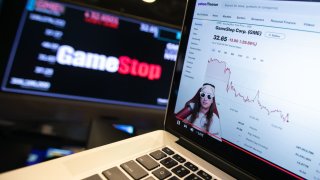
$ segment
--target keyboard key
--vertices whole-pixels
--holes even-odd
[[[143,155],[145,156],[142,156],[136,159],[140,164],[148,170],[150,171],[150,170],[154,169],[159,166],[161,165],[158,163],[149,156],[147,155]]]
[[[159,150],[156,151],[149,154],[151,155],[151,156],[157,160],[159,160],[167,156],[166,155],[166,154]]]
[[[163,167],[160,168],[152,172],[152,174],[158,178],[160,180],[164,179],[170,176],[171,176],[172,173],[171,173]]]
[[[135,162],[131,160],[132,161],[129,161],[120,165],[130,176],[136,180],[140,179],[148,175],[148,173],[141,167]]]
[[[211,176],[202,170],[201,170],[196,174],[198,175],[204,179],[206,180],[210,180],[213,178]]]
[[[170,169],[171,168],[177,165],[178,163],[173,159],[169,157],[167,158],[162,160],[159,162],[165,166],[165,167]]]
[[[172,169],[172,173],[173,172],[177,175],[182,178],[183,177],[187,175],[187,173],[188,175],[190,171],[186,168],[181,165],[178,166]]]
[[[164,152],[169,155],[173,155],[174,153],[172,150],[167,147],[165,147],[161,150]]]
[[[184,179],[186,180],[201,180],[201,178],[194,174],[193,174],[189,175],[189,176]]]
[[[107,170],[102,172],[103,175],[109,180],[130,180],[118,167],[115,167],[111,168]]]
[[[175,176],[173,176],[168,179],[169,180],[178,180],[180,179]]]
[[[189,169],[192,171],[197,171],[198,169],[198,167],[193,164],[189,162],[186,162],[184,165]]]
[[[184,163],[186,160],[184,158],[177,154],[176,153],[173,157],[174,159],[181,163]]]
[[[89,177],[82,179],[83,180],[103,180],[98,174],[94,174],[96,175],[93,175]]]

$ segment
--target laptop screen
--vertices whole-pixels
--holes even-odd
[[[319,59],[320,55],[320,3],[307,1],[262,1],[234,0],[230,1],[218,0],[211,1],[203,0],[189,1],[176,69],[176,73],[172,88],[171,99],[168,112],[176,115],[167,122],[167,128],[173,130],[178,134],[192,140],[225,160],[256,176],[263,176],[271,171],[276,173],[283,174],[296,178],[320,179],[320,145],[319,141],[320,111],[318,103],[320,99],[320,87],[318,83],[320,63]]]

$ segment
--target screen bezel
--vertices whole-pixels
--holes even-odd
[[[188,0],[187,7],[185,14],[183,24],[182,34],[172,83],[169,97],[169,101],[165,120],[165,129],[180,138],[185,139],[195,144],[194,148],[189,150],[195,153],[232,176],[238,178],[242,178],[244,177],[239,177],[239,171],[243,172],[242,175],[249,175],[244,178],[264,179],[278,178],[285,179],[302,179],[301,177],[282,168],[278,167],[274,164],[247,151],[233,144],[222,143],[206,135],[202,139],[194,134],[191,134],[189,130],[190,126],[187,128],[182,128],[177,125],[177,119],[174,111],[176,104],[177,96],[179,91],[179,87],[182,74],[182,70],[186,53],[194,12],[196,4],[196,0]],[[211,155],[223,161],[210,161],[204,153],[200,153],[202,149]]]

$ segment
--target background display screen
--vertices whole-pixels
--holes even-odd
[[[55,1],[37,0],[27,2],[26,7],[22,15],[1,86],[3,91],[81,100],[124,105],[165,109],[166,106],[172,73],[176,57],[181,32],[177,29],[161,26],[135,19],[108,13],[104,11],[91,9]]]

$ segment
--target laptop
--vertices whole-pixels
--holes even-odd
[[[320,179],[320,171],[319,114],[320,87],[318,83],[320,58],[320,3],[312,1],[224,0],[188,0],[180,45],[163,130],[156,131],[61,158],[1,174],[0,179],[78,179],[186,179]]]

